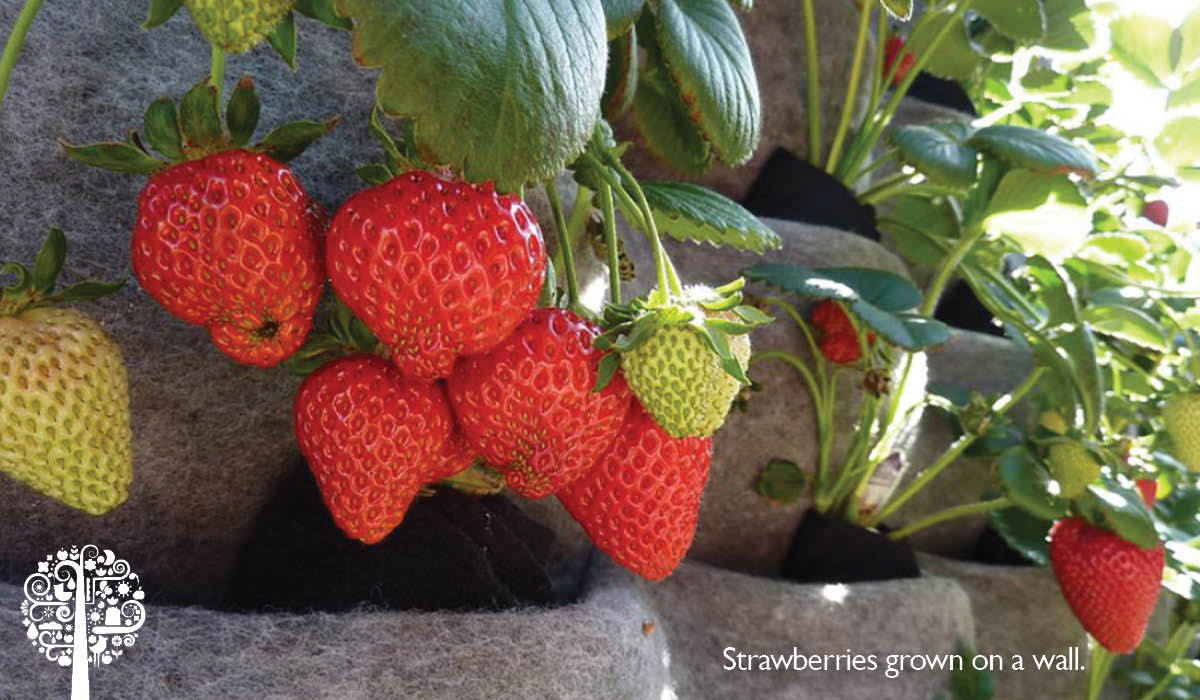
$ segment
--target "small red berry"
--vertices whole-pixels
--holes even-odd
[[[1149,220],[1160,227],[1166,227],[1168,222],[1169,208],[1166,202],[1162,200],[1152,200],[1144,203],[1141,213],[1141,216]]]
[[[1150,478],[1145,478],[1136,480],[1137,487],[1147,507],[1153,509],[1156,500],[1157,488],[1157,480]]]
[[[904,46],[904,41],[898,36],[891,36],[885,44],[886,51],[884,69],[884,76],[891,70]],[[905,52],[900,60],[900,63],[892,80],[892,86],[898,86],[911,69],[915,62],[914,56],[910,53]]]

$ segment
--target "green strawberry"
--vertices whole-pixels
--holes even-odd
[[[66,249],[62,231],[52,230],[32,272],[12,262],[1,269],[17,275],[16,285],[4,288],[0,301],[0,437],[0,470],[31,488],[73,507],[99,516],[125,501],[132,476],[132,458],[128,379],[118,346],[94,320],[75,310],[48,306],[57,301],[90,299],[116,290],[120,286],[87,281],[51,295]]]
[[[1101,466],[1087,449],[1077,442],[1056,442],[1049,449],[1047,461],[1052,475],[1061,487],[1061,498],[1072,499],[1082,494],[1086,487],[1100,475]]]
[[[254,47],[284,19],[292,8],[295,0],[186,0],[186,6],[200,33],[214,46],[228,53],[243,53]]]
[[[1200,394],[1179,394],[1167,400],[1162,413],[1167,433],[1171,439],[1173,446],[1172,453],[1192,471],[1200,471]]]
[[[622,355],[622,369],[629,385],[655,420],[674,437],[709,437],[720,427],[742,385],[740,381],[726,371],[717,355],[713,354],[704,338],[689,325],[666,326],[656,331],[641,345]],[[747,370],[750,353],[749,337],[743,334],[729,337],[729,346],[742,372]],[[689,309],[696,319],[717,318],[729,320],[730,314],[707,312],[697,306]]]

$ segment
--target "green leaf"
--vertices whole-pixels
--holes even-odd
[[[217,101],[217,90],[207,77],[188,90],[180,102],[179,120],[183,135],[186,149],[198,148],[202,149],[209,148],[220,142],[224,136]]]
[[[1040,0],[976,0],[972,7],[990,22],[1001,33],[1015,40],[1027,43],[1034,42],[1042,38],[1046,31],[1046,20]]]
[[[993,237],[1008,236],[1017,242],[1026,254],[1057,257],[1081,246],[1092,226],[1086,202],[1074,183],[1065,175],[1052,175],[1023,170],[1012,170],[1004,176],[989,203],[982,222],[984,229]]]
[[[172,17],[179,9],[183,4],[184,0],[150,0],[148,13],[147,17],[141,25],[143,29],[151,29],[164,23]]]
[[[241,79],[233,91],[226,112],[226,120],[229,130],[232,144],[241,147],[248,143],[256,130],[260,115],[261,104],[252,79],[248,76]]]
[[[997,531],[1010,547],[1034,563],[1044,566],[1049,565],[1048,534],[1054,520],[1035,517],[1022,508],[1012,507],[993,512],[990,517],[993,528]]]
[[[126,281],[122,280],[116,282],[84,281],[69,286],[53,296],[55,301],[61,303],[79,301],[91,301],[117,292],[125,285]]]
[[[786,460],[778,459],[773,459],[766,465],[755,484],[754,490],[757,494],[771,502],[780,505],[790,505],[797,502],[805,493],[808,487],[808,478],[806,473],[794,463]]]
[[[1046,16],[1046,32],[1039,45],[1050,49],[1075,52],[1087,50],[1095,40],[1096,33],[1095,18],[1084,0],[1043,0]]]
[[[722,0],[650,0],[650,8],[655,14],[658,43],[665,61],[695,122],[719,159],[728,165],[739,165],[749,159],[758,145],[761,129],[761,108],[757,80],[748,47],[733,10]]]
[[[602,99],[602,111],[605,118],[611,121],[618,119],[632,106],[638,83],[638,48],[636,40],[636,29],[632,26],[629,31],[609,42],[609,59],[604,93]]]
[[[992,154],[1016,167],[1047,173],[1075,173],[1089,178],[1097,176],[1098,166],[1087,152],[1063,138],[1033,129],[1009,125],[994,125],[980,129],[967,141],[967,145]]]
[[[555,176],[582,151],[597,122],[606,66],[606,32],[602,7],[594,0],[435,0],[417,3],[406,0],[337,0],[338,11],[355,19],[354,42],[356,59],[364,66],[382,68],[376,92],[380,105],[389,114],[413,117],[418,150],[432,163],[449,165],[469,181],[494,180],[499,191],[513,192],[529,181],[543,181]]]
[[[1180,168],[1200,164],[1200,117],[1194,116],[1182,116],[1174,119],[1167,123],[1154,141],[1155,146],[1161,156],[1170,164]],[[1186,175],[1185,171],[1180,174]]]
[[[899,149],[900,158],[906,163],[914,167],[932,181],[958,188],[968,188],[975,182],[978,166],[978,152],[964,145],[943,131],[924,125],[902,127],[892,132],[888,140]]]
[[[70,157],[87,165],[117,172],[146,174],[154,172],[161,168],[164,164],[133,145],[126,143],[109,142],[82,146],[76,146],[60,139],[59,144]]]
[[[1110,479],[1104,477],[1104,485],[1094,484],[1089,485],[1085,493],[1077,502],[1079,511],[1088,521],[1097,526],[1113,532],[1129,542],[1143,548],[1151,548],[1157,546],[1160,542],[1153,520],[1140,495],[1136,489],[1123,487]]]
[[[1051,487],[1053,481],[1050,475],[1034,458],[1028,449],[1022,445],[1009,450],[997,460],[998,475],[1005,492],[1015,505],[1036,518],[1053,520],[1066,514],[1068,506],[1067,502],[1058,497]],[[1053,489],[1057,489],[1058,484],[1054,483]]]
[[[950,689],[955,700],[992,700],[995,694],[995,680],[991,671],[975,669],[973,663],[968,663],[959,668],[954,668],[950,673]],[[969,650],[961,649],[959,651],[962,657],[969,659],[974,657],[974,653]]]
[[[339,118],[335,117],[326,122],[320,122],[301,120],[285,124],[269,132],[263,140],[256,144],[256,148],[277,160],[286,162],[300,155],[313,141],[327,133],[337,124]]]
[[[1150,246],[1144,239],[1136,235],[1124,233],[1105,233],[1090,235],[1079,253],[1079,256],[1099,263],[1120,265],[1138,262],[1150,254]]]
[[[660,231],[678,240],[709,243],[718,246],[725,245],[761,253],[767,250],[780,248],[782,243],[778,235],[740,205],[712,190],[694,184],[662,182],[643,182],[642,187],[654,215],[655,222]]]
[[[633,105],[635,124],[643,136],[647,147],[655,156],[682,176],[701,176],[711,168],[713,154],[710,146],[692,120],[675,84],[662,67],[652,61],[653,54],[648,51],[646,65],[639,74]]]
[[[881,0],[881,4],[892,17],[899,21],[908,21],[912,15],[913,5],[912,0]]]
[[[944,343],[949,339],[949,329],[943,323],[913,314],[896,312],[919,304],[921,297],[911,282],[890,272],[858,268],[830,268],[815,270],[799,266],[773,263],[762,263],[742,271],[747,278],[765,283],[804,297],[837,299],[846,302],[850,309],[867,326],[889,342],[909,350],[917,350]]]
[[[1172,69],[1170,51],[1172,28],[1167,21],[1152,16],[1136,14],[1119,18],[1111,22],[1112,52],[1118,61],[1144,82],[1152,86],[1161,88]]]
[[[1085,308],[1081,313],[1081,318],[1097,332],[1124,340],[1140,346],[1161,352],[1168,352],[1170,348],[1164,329],[1151,317],[1143,311],[1127,306],[1100,305]]]
[[[600,0],[604,11],[608,39],[612,40],[625,34],[635,23],[645,4],[646,0]]]
[[[1195,79],[1186,83],[1172,91],[1168,97],[1167,104],[1168,109],[1176,109],[1200,103],[1200,74]]]
[[[923,21],[917,25],[905,44],[906,50],[917,56],[927,52],[937,34],[950,22],[954,22],[936,49],[930,55],[924,70],[938,77],[957,80],[972,78],[983,62],[983,57],[977,53],[970,40],[965,20],[956,13],[943,8],[935,11],[928,21]]]
[[[51,228],[36,258],[32,274],[32,281],[34,292],[40,296],[44,296],[50,293],[54,286],[65,260],[67,245],[64,233],[59,228]]]
[[[294,16],[290,11],[272,30],[268,37],[270,44],[285,61],[290,68],[294,69],[297,47],[297,31],[294,20]]]
[[[336,29],[348,30],[352,29],[353,24],[349,19],[339,16],[334,9],[334,0],[296,0],[293,9],[301,14],[321,22]]]
[[[1182,71],[1191,69],[1193,64],[1200,59],[1200,4],[1189,14],[1175,31],[1179,37],[1179,55],[1175,65],[1176,71]]]
[[[592,390],[593,394],[604,390],[610,383],[615,375],[621,364],[620,354],[616,352],[609,352],[602,357],[598,368],[596,383]]]
[[[390,181],[393,177],[392,171],[385,165],[378,163],[374,163],[356,168],[356,174],[366,183],[370,185],[379,185]]]
[[[182,137],[180,132],[177,109],[175,103],[172,99],[163,97],[151,103],[144,116],[142,134],[151,147],[170,160],[177,160],[182,158]]]

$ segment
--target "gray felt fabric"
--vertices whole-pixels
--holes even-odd
[[[472,614],[359,612],[343,614],[231,614],[197,608],[150,606],[136,644],[110,666],[90,670],[93,700],[221,698],[255,700],[313,699],[348,700],[419,698],[430,700],[485,700],[531,698],[661,700],[664,687],[669,687],[665,634],[659,629],[645,630],[658,617],[646,601],[644,588],[632,575],[598,555],[581,602],[560,608]],[[68,696],[71,673],[39,657],[25,639],[17,610],[22,594],[18,587],[0,584],[0,698],[17,700]]]

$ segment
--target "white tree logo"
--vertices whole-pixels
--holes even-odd
[[[94,545],[59,550],[38,564],[38,571],[27,578],[24,585],[25,600],[20,606],[27,637],[40,654],[64,667],[72,666],[72,700],[87,700],[89,696],[88,666],[111,663],[137,641],[136,633],[144,623],[146,610],[141,601],[144,597],[137,574],[132,573],[128,562],[117,558],[111,550],[101,550]]]

